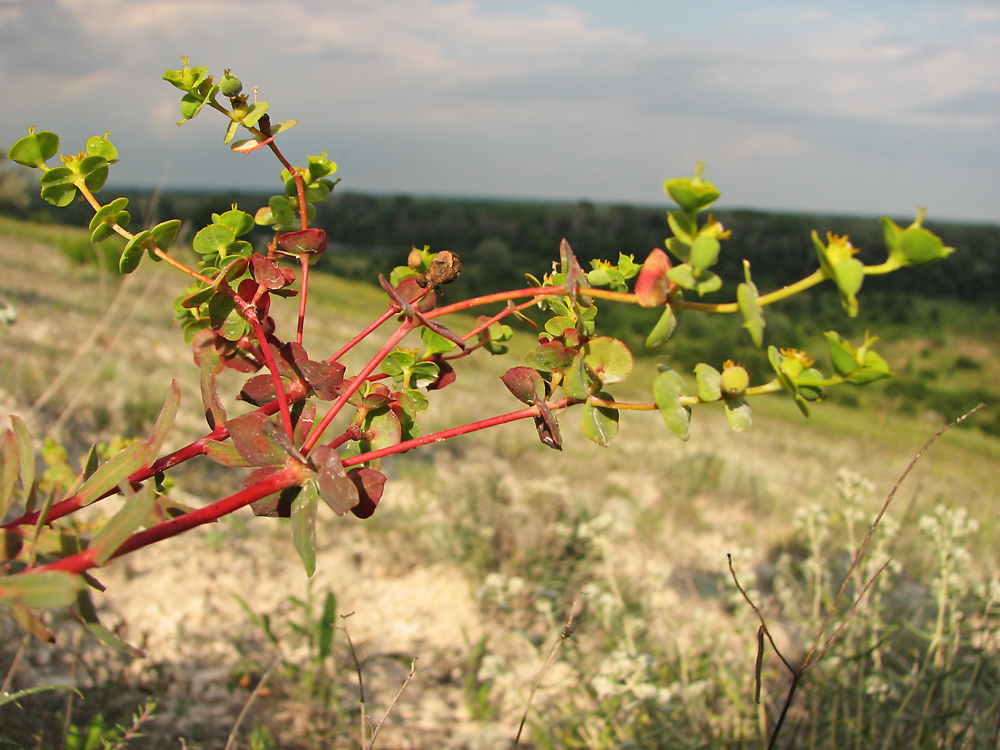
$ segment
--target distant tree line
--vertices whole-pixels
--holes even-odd
[[[320,207],[314,223],[328,232],[333,248],[320,259],[320,268],[353,278],[369,280],[404,261],[412,245],[457,251],[463,261],[463,294],[480,293],[523,285],[526,269],[540,278],[558,256],[558,242],[565,237],[581,259],[596,257],[614,260],[620,252],[642,261],[653,247],[662,247],[668,232],[664,207],[494,200],[383,196],[337,191]],[[875,217],[784,214],[745,210],[717,211],[716,216],[732,233],[716,269],[727,284],[720,295],[730,295],[743,277],[741,258],[749,259],[756,284],[763,289],[789,284],[817,268],[810,232],[848,234],[866,262],[875,262],[885,256],[880,225]],[[927,226],[959,251],[929,271],[909,269],[883,277],[869,277],[864,284],[871,291],[995,304],[1000,283],[1000,225],[927,221]],[[266,202],[268,194],[256,192],[220,192],[174,191],[155,195],[147,191],[120,191],[130,198],[134,221],[147,222],[177,217],[198,227],[210,222],[212,212],[224,212],[234,203],[251,212]],[[79,206],[77,211],[60,210],[58,217],[67,223],[88,224],[90,208]],[[38,218],[50,215],[36,195],[29,206],[17,207],[16,214]],[[894,217],[904,227],[913,217]],[[264,242],[267,236],[262,230],[257,239]]]

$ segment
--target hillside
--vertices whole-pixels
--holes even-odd
[[[768,606],[783,646],[798,654],[816,625],[807,605],[778,607],[779,591],[806,590],[810,559],[834,577],[843,571],[846,470],[871,479],[872,489],[857,492],[861,516],[869,518],[919,447],[943,422],[885,386],[879,394],[819,404],[808,421],[783,396],[756,399],[752,431],[735,435],[715,409],[697,411],[688,444],[671,436],[656,414],[626,414],[620,436],[605,450],[581,438],[575,413],[564,413],[565,450],[559,455],[541,446],[531,425],[511,425],[385,461],[390,487],[372,521],[321,515],[318,573],[307,585],[284,523],[242,514],[115,562],[97,576],[108,586],[101,615],[150,656],[132,663],[83,641],[77,680],[86,697],[75,706],[80,723],[102,708],[123,717],[150,693],[160,701],[162,720],[152,725],[150,747],[176,746],[178,734],[204,748],[221,746],[252,686],[279,655],[285,661],[247,724],[284,747],[342,747],[357,738],[357,678],[346,640],[338,629],[333,657],[319,659],[305,636],[329,591],[365,661],[369,710],[382,712],[402,683],[414,655],[418,668],[385,730],[388,747],[502,748],[516,730],[531,685],[577,597],[585,602],[573,635],[538,693],[529,726],[531,747],[570,746],[591,737],[592,747],[613,748],[635,727],[668,726],[682,737],[716,737],[719,747],[759,746],[760,711],[772,711],[786,684],[772,654],[766,658],[764,708],[751,702],[757,623],[731,587],[725,553],[733,553],[741,578]],[[149,263],[127,279],[68,259],[87,244],[82,231],[5,222],[0,223],[0,254],[7,270],[0,291],[18,318],[0,329],[0,410],[25,414],[37,439],[51,433],[79,454],[89,442],[149,430],[171,377],[180,379],[183,396],[178,431],[169,447],[204,433],[196,370],[168,311],[184,283],[168,267]],[[858,615],[858,638],[929,631],[934,557],[917,521],[940,505],[967,510],[980,529],[961,541],[973,561],[960,571],[971,588],[995,577],[1000,558],[996,472],[1000,441],[977,430],[952,430],[923,457],[890,513],[901,525],[884,612]],[[907,321],[886,327],[887,356],[895,370],[944,394],[966,394],[999,392],[994,314],[952,302],[914,300]],[[366,284],[318,274],[305,341],[311,352],[332,351],[381,310],[382,294]],[[517,407],[496,378],[521,358],[515,353],[505,360],[472,358],[455,384],[433,396],[425,431]],[[234,490],[241,479],[206,462],[179,472],[172,493],[194,505]],[[811,682],[802,704],[824,706],[866,642],[850,640],[838,668]],[[70,672],[74,654],[56,658],[36,645],[22,660],[24,680],[50,681]],[[42,696],[23,701],[40,725],[60,726],[66,699]],[[812,518],[830,533],[813,558],[801,529]],[[716,340],[689,315],[678,332],[680,341]],[[654,376],[656,360],[641,360],[631,380],[645,384]],[[794,311],[773,328],[810,339],[817,331],[797,330]],[[601,744],[595,731],[615,725],[624,733]],[[13,636],[5,629],[2,665],[10,665]],[[799,723],[831,721],[804,708]],[[60,636],[68,643],[76,623],[60,622]],[[527,332],[514,340],[514,353],[531,345]],[[849,684],[851,699],[865,699],[860,683]],[[898,652],[900,659],[920,642],[915,635]],[[912,665],[899,661],[901,681]],[[897,665],[887,658],[887,680]]]

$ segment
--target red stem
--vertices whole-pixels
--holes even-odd
[[[342,464],[346,467],[357,465],[432,443],[504,424],[526,418],[539,416],[540,412],[537,406],[527,408],[422,436],[411,440],[401,442],[395,445],[344,459]],[[559,410],[580,402],[570,398],[563,398],[556,401],[548,402],[549,408],[554,411]]]
[[[487,304],[526,297],[551,296],[565,296],[567,291],[565,286],[554,286],[550,287],[532,287],[476,297],[465,300],[433,310],[424,314],[428,318],[434,318]]]
[[[418,327],[411,321],[407,320],[388,338],[386,342],[376,354],[353,379],[350,384],[333,403],[330,409],[320,422],[306,439],[300,449],[305,456],[319,441],[324,431],[343,408],[351,397],[362,385],[368,376],[413,328]]]
[[[294,439],[294,432],[290,414],[288,398],[269,344],[253,305],[247,305],[243,308],[244,316],[253,328],[260,347],[261,353],[269,370],[275,389],[278,406],[281,412],[283,426],[286,434],[290,439]]]
[[[296,339],[297,343],[302,344],[303,339],[304,327],[308,289],[309,267],[309,256],[304,254],[300,256],[302,278],[301,285],[299,310]]]
[[[205,507],[162,522],[150,528],[132,535],[111,556],[116,557],[174,536],[196,527],[216,520],[269,495],[300,483],[305,480],[310,470],[298,462],[290,461],[284,468],[247,488]],[[33,570],[58,570],[79,574],[96,566],[96,549],[91,548]]]

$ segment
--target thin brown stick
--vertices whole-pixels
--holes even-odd
[[[764,617],[758,608],[741,585],[734,569],[731,554],[727,553],[728,566],[732,577],[737,588],[745,600],[755,612],[766,635],[774,650],[786,667],[791,673],[795,674],[796,670],[783,655],[776,645],[766,624]]]
[[[411,662],[411,666],[408,674],[403,683],[391,702],[381,720],[374,727],[367,750],[374,750],[375,741],[379,733],[385,722],[389,717],[402,694],[414,676],[416,664],[418,657],[415,656]]]
[[[582,595],[578,595],[574,601],[567,621],[559,637],[553,644],[531,688],[526,706],[520,722],[513,746],[513,750],[517,749],[530,709],[533,699],[543,676],[554,662],[558,652],[564,641],[570,638],[573,632],[573,622],[580,609]]]
[[[234,747],[239,729],[246,717],[251,707],[261,693],[265,685],[277,668],[283,661],[281,656],[278,656],[265,672],[248,698],[236,720],[230,733],[224,750],[230,750]]]
[[[902,483],[932,444],[948,430],[962,422],[986,404],[980,403],[954,421],[944,426],[927,441],[910,462],[895,483],[860,546],[850,567],[846,573],[838,594],[828,611],[823,623],[798,671],[793,670],[793,680],[767,746],[769,750],[775,747],[785,718],[788,712],[798,683],[811,667],[817,663],[827,653],[839,634],[848,623],[856,609],[858,604],[888,564],[889,560],[875,573],[860,593],[834,634],[830,641],[814,660],[813,658],[826,631],[846,590],[851,578],[868,546],[873,535]]]
[[[879,512],[868,531],[850,567],[845,575],[842,585],[833,603],[829,609],[822,625],[814,640],[812,645],[802,664],[803,674],[817,661],[812,659],[846,590],[852,576],[867,548],[873,535],[902,483],[925,453],[938,438],[947,431],[962,422],[985,405],[982,402],[954,421],[946,425],[925,442],[923,446],[909,463],[892,488]],[[849,612],[845,622],[851,616]]]

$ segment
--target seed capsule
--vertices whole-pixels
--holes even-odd
[[[739,365],[730,365],[724,369],[721,376],[720,387],[725,397],[737,397],[744,394],[749,385],[749,375],[746,369]]]

